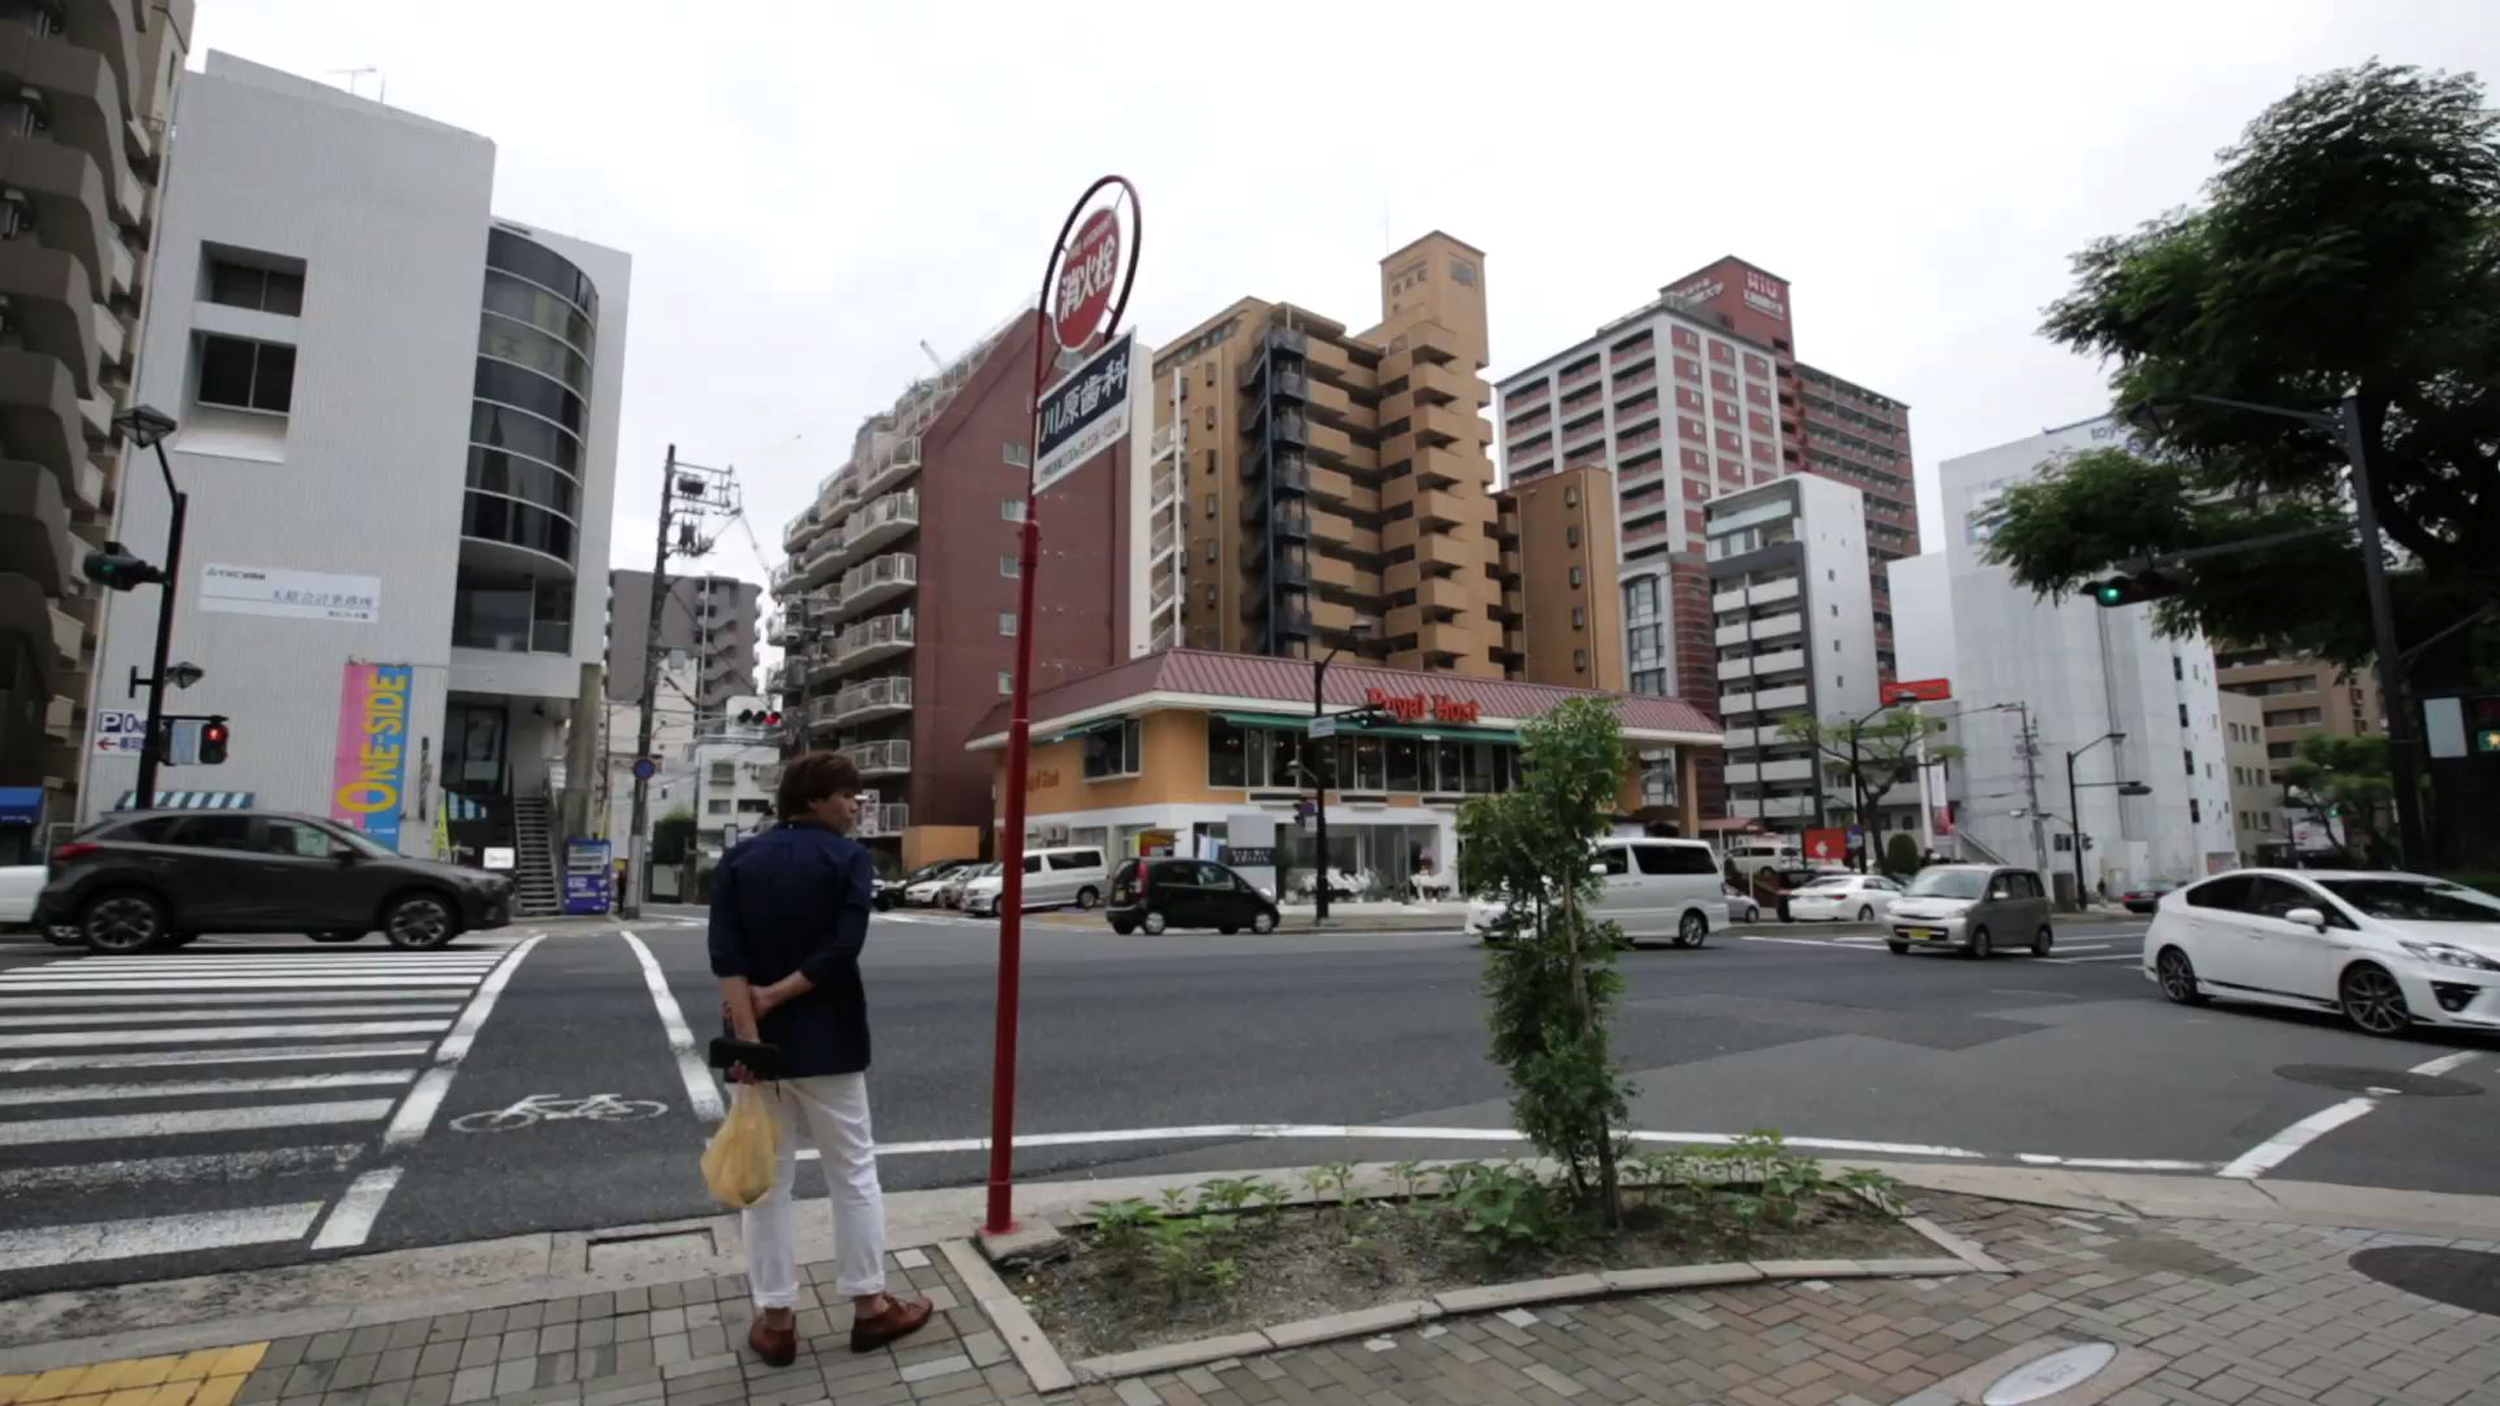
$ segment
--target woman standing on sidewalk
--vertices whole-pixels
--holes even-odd
[[[709,930],[710,967],[721,982],[725,1017],[735,1038],[777,1046],[775,1078],[760,1084],[776,1125],[777,1176],[771,1194],[742,1214],[756,1309],[748,1343],[768,1364],[785,1365],[795,1359],[798,1280],[792,1202],[797,1158],[797,1125],[804,1117],[830,1188],[836,1240],[836,1292],[853,1298],[852,1350],[869,1352],[919,1329],[932,1313],[929,1301],[897,1299],[884,1293],[884,1223],[865,1077],[871,1059],[865,995],[858,964],[873,908],[874,866],[866,850],[847,836],[856,819],[858,774],[849,757],[817,751],[785,763],[777,792],[778,825],[731,850],[714,873]],[[740,1067],[732,1079],[753,1077]]]

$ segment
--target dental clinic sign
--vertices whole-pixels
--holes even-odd
[[[1038,408],[1039,427],[1034,472],[1034,492],[1041,492],[1123,438],[1130,428],[1129,380],[1133,350],[1133,334],[1122,333],[1044,395]]]
[[[330,813],[332,819],[357,828],[385,848],[398,849],[405,784],[409,712],[413,682],[412,666],[350,663],[343,667]]]

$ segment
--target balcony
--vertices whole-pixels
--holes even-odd
[[[908,773],[911,768],[911,743],[905,739],[857,744],[843,749],[863,778]]]
[[[1456,494],[1445,491],[1428,489],[1416,492],[1413,496],[1414,515],[1417,522],[1426,527],[1455,526],[1464,520],[1463,504]]]
[[[1286,557],[1274,561],[1270,573],[1274,584],[1289,587],[1307,587],[1312,579],[1312,569],[1309,560]]]
[[[765,634],[769,643],[786,648],[795,643],[799,632],[790,612],[776,611],[767,620]]]
[[[1716,633],[1716,644],[1725,645],[1750,640],[1758,643],[1777,640],[1801,634],[1803,630],[1802,615],[1793,612],[1719,627]]]
[[[854,838],[883,838],[901,836],[909,826],[909,806],[903,803],[862,804],[858,809],[856,824],[851,833]]]
[[[825,584],[837,577],[840,566],[840,541],[837,533],[828,532],[819,535],[799,560],[794,584],[811,588]]]
[[[1430,608],[1464,611],[1470,604],[1470,594],[1461,579],[1454,577],[1425,577],[1417,586],[1417,599],[1419,604]]]
[[[1586,360],[1564,370],[1557,379],[1556,383],[1559,387],[1567,389],[1587,383],[1600,374],[1601,364],[1598,358],[1592,356]]]
[[[809,509],[792,519],[785,529],[783,542],[785,553],[795,553],[814,536],[821,523],[812,504]]]
[[[826,696],[809,700],[807,707],[807,721],[810,729],[831,729],[836,721],[836,697]]]
[[[911,592],[916,586],[916,556],[908,553],[895,553],[874,558],[854,567],[842,577],[838,598],[837,613],[842,616],[898,598]]]
[[[1306,510],[1297,506],[1281,506],[1267,514],[1272,534],[1281,539],[1306,540],[1310,537],[1310,519]]]
[[[1785,712],[1801,709],[1807,704],[1808,690],[1802,683],[1763,690],[1754,696],[1753,705],[1756,711],[1771,712]]]
[[[835,668],[845,669],[907,653],[914,647],[916,631],[914,613],[906,611],[854,621],[835,635],[833,646],[833,663]]]
[[[1749,591],[1744,589],[1722,590],[1713,595],[1713,610],[1719,612],[1743,610],[1747,605],[1760,606],[1796,598],[1799,591],[1798,580],[1792,576],[1774,582],[1754,585]]]
[[[886,677],[848,686],[835,693],[833,712],[836,722],[846,725],[909,711],[913,704],[912,681],[909,677]]]
[[[857,496],[864,499],[881,492],[917,471],[921,464],[921,441],[917,434],[888,441],[876,448],[872,456],[854,461],[853,474]]]
[[[1412,415],[1412,425],[1421,445],[1440,443],[1473,447],[1490,442],[1490,426],[1473,414],[1442,406],[1419,406]]]
[[[905,490],[880,497],[856,509],[840,524],[835,551],[838,559],[846,564],[857,560],[863,555],[907,535],[919,525],[917,490]]]
[[[1311,559],[1305,579],[1320,586],[1348,593],[1377,589],[1373,583],[1365,579],[1370,573],[1360,571],[1354,564],[1341,558],[1322,555]]]

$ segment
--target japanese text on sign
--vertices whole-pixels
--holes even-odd
[[[1045,395],[1040,410],[1040,430],[1035,461],[1035,492],[1043,491],[1127,434],[1129,426],[1129,376],[1133,337],[1125,333],[1090,358]]]

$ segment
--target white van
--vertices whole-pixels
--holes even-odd
[[[1098,907],[1108,886],[1108,871],[1101,848],[1091,846],[1029,849],[1022,858],[1024,867],[1022,905],[1027,909],[1057,907],[1073,904],[1083,910]],[[967,913],[986,915],[998,912],[1004,875],[991,875],[971,881],[964,890],[961,907]]]
[[[1592,869],[1604,877],[1593,916],[1620,925],[1631,943],[1669,935],[1678,947],[1700,947],[1712,930],[1728,924],[1727,906],[1717,854],[1709,844],[1696,840],[1649,838],[1610,838],[1599,841]],[[1503,905],[1491,899],[1471,903],[1466,931],[1479,936],[1502,919]]]

